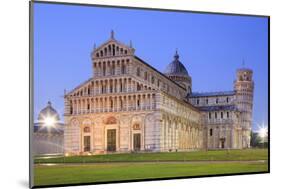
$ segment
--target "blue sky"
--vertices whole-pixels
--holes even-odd
[[[237,68],[241,68],[244,58],[245,66],[253,70],[255,83],[254,98],[253,125],[254,131],[261,122],[267,123],[268,117],[268,33],[267,18],[260,17],[238,16],[174,12],[168,12],[149,10],[139,10],[115,8],[106,8],[35,3],[34,14],[34,108],[36,119],[40,110],[46,106],[48,100],[52,101],[53,105],[58,111],[63,120],[64,101],[63,97],[64,89],[69,91],[92,76],[92,66],[90,55],[95,42],[98,46],[110,38],[110,30],[114,30],[116,39],[126,44],[131,40],[136,50],[135,54],[160,71],[164,71],[165,67],[173,60],[173,56],[177,47],[181,62],[185,65],[192,79],[194,92],[204,92],[233,90],[233,84]]]

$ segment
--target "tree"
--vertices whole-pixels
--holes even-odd
[[[252,130],[251,135],[251,139],[250,143],[251,147],[260,147],[262,142],[262,141],[257,132],[253,132]]]

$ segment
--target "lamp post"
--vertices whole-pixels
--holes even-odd
[[[263,147],[264,149],[265,147],[265,140],[268,134],[268,130],[266,126],[265,125],[261,125],[263,126],[259,127],[258,134],[261,139],[262,139]]]
[[[47,127],[53,127],[55,125],[56,121],[54,118],[55,117],[47,116],[49,117],[45,117],[43,121],[44,121],[44,125]]]

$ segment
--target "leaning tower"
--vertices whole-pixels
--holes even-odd
[[[238,69],[236,75],[237,73],[236,79],[234,83],[234,87],[236,94],[236,105],[238,109],[241,113],[240,116],[240,120],[242,132],[242,143],[240,143],[242,148],[249,148],[250,146],[250,136],[252,125],[252,117],[253,101],[253,97],[254,83],[252,79],[253,72],[251,69],[241,68],[243,69]]]

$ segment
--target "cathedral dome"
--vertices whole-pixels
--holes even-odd
[[[47,117],[51,117],[55,119],[57,121],[59,121],[60,120],[59,115],[56,110],[52,107],[52,105],[50,101],[48,101],[48,103],[46,107],[41,110],[38,116],[38,120],[41,121],[45,119]]]
[[[174,60],[169,64],[168,65],[165,70],[164,73],[165,74],[168,76],[187,76],[187,77],[189,76],[187,71],[185,67],[179,60],[179,56],[176,50],[176,54],[174,56]]]

